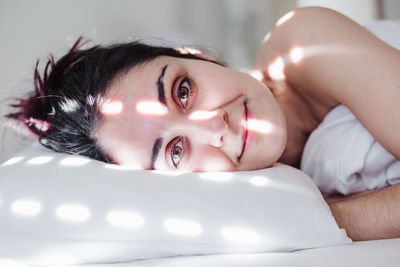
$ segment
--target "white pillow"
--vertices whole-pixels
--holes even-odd
[[[339,229],[327,205],[312,180],[301,171],[285,165],[257,171],[226,173],[191,173],[181,174],[139,170],[129,170],[81,157],[57,153],[36,145],[0,165],[0,258],[33,264],[46,265],[73,263],[88,263],[126,261],[183,255],[227,253],[250,253],[280,251],[291,251],[301,249],[345,244],[351,242],[344,230]]]

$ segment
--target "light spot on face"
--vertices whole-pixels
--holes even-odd
[[[119,210],[117,211],[112,211],[107,214],[107,221],[111,224],[118,227],[129,229],[133,229],[142,227],[144,224],[144,218],[140,215],[134,212]]]
[[[90,162],[90,159],[82,157],[74,156],[69,156],[60,161],[60,164],[64,166],[82,166]]]
[[[269,181],[266,177],[260,176],[255,176],[250,179],[250,183],[256,186],[264,186],[268,184],[269,182]]]
[[[201,234],[202,232],[202,227],[196,222],[188,220],[178,219],[168,219],[164,221],[164,226],[167,231],[174,234],[190,236],[197,236]]]
[[[241,122],[243,127],[247,127],[248,130],[257,132],[261,133],[266,134],[271,132],[273,128],[272,124],[269,122],[251,118],[250,117],[247,121],[247,125],[245,120],[241,120],[243,121]]]
[[[102,104],[101,112],[104,114],[111,115],[113,115],[121,113],[123,109],[123,103],[117,100],[113,100],[115,101],[106,101],[106,102]]]
[[[39,213],[41,209],[41,207],[40,203],[34,200],[26,199],[22,199],[14,202],[11,207],[11,211],[16,214],[20,215],[29,216],[33,216]]]
[[[195,111],[189,115],[189,119],[194,120],[202,120],[209,119],[215,116],[218,113],[215,111],[207,111],[197,110],[199,111]]]
[[[136,105],[136,109],[138,113],[148,115],[163,115],[167,114],[168,110],[164,105],[159,102],[153,101],[141,101]]]
[[[285,79],[284,68],[284,61],[282,57],[278,57],[277,59],[268,66],[268,73],[270,77],[274,80],[283,80]]]
[[[301,61],[304,57],[304,49],[300,47],[294,47],[290,52],[290,58],[293,63],[297,63]]]
[[[71,204],[63,204],[56,209],[56,214],[60,219],[65,220],[71,222],[77,222],[75,223],[83,222],[89,219],[90,215],[90,214],[89,210],[85,207],[81,205]]]
[[[27,164],[34,165],[38,165],[47,163],[53,159],[53,157],[51,156],[37,156],[39,157],[35,157],[31,159],[27,162]]]
[[[78,109],[79,105],[77,101],[73,99],[64,99],[64,101],[60,101],[62,102],[59,104],[61,109],[65,112],[67,112],[67,113],[76,111]]]
[[[2,164],[2,166],[6,166],[15,164],[19,162],[25,158],[21,156],[18,157],[15,157],[11,158]]]
[[[205,172],[200,174],[200,177],[204,179],[213,181],[222,182],[228,181],[232,179],[233,175],[232,173],[228,172]]]
[[[247,229],[235,227],[226,227],[222,229],[222,235],[225,239],[234,243],[246,245],[251,245],[258,244],[261,240],[260,236],[256,233]]]
[[[263,73],[261,72],[263,71],[257,70],[251,70],[249,73],[252,77],[260,81],[262,81],[264,77]]]
[[[277,21],[276,26],[280,26],[284,23],[288,21],[288,20],[292,18],[295,12],[293,11],[291,11],[289,12],[283,16]]]

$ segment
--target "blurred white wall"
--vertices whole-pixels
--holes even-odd
[[[398,0],[382,0],[382,4],[381,9],[382,18],[386,19],[395,20],[399,20],[400,18],[400,1]]]

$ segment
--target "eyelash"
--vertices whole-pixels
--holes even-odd
[[[178,102],[181,104],[177,104],[185,110],[190,102],[192,98],[194,91],[192,84],[189,78],[188,77],[184,77],[179,83],[177,87],[173,89],[174,94],[174,100],[175,98],[177,103]],[[177,140],[173,145],[170,150],[170,157],[173,164],[175,168],[178,168],[179,164],[183,158],[185,154],[185,142],[184,137],[180,136],[182,137],[177,137],[173,140],[173,142],[176,138]],[[185,102],[183,104],[181,99],[178,95],[178,90],[182,88],[183,87],[187,89],[188,89],[187,96],[188,97],[184,98]],[[175,148],[179,148],[181,151],[181,155],[177,164],[174,160],[173,152]],[[181,143],[181,146],[178,146],[179,143]],[[185,82],[187,85],[184,86]]]
[[[177,167],[178,169],[179,164],[184,156],[185,155],[185,151],[184,147],[185,143],[184,137],[180,136],[181,137],[176,137],[173,141],[176,139],[178,139],[173,145],[171,149],[170,150],[170,155],[172,163],[176,169]],[[181,150],[181,154],[178,162],[176,163],[175,164],[173,152],[176,147],[180,149]],[[181,143],[181,144],[179,147],[178,144]]]
[[[173,89],[174,91],[174,100],[175,98],[178,103],[177,104],[181,107],[186,110],[187,106],[187,102],[192,100],[192,98],[194,91],[191,80],[187,77],[184,77],[177,87]],[[186,99],[185,97],[186,102],[183,104],[178,95],[178,90],[183,87],[188,89],[188,94]],[[186,86],[182,86],[186,83],[188,84]]]

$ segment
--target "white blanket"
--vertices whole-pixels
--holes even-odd
[[[386,187],[400,182],[400,161],[384,149],[368,132],[345,106],[339,105],[328,113],[321,124],[312,133],[307,142],[302,156],[301,169],[313,178],[320,190],[326,195],[334,193],[348,194]]]

